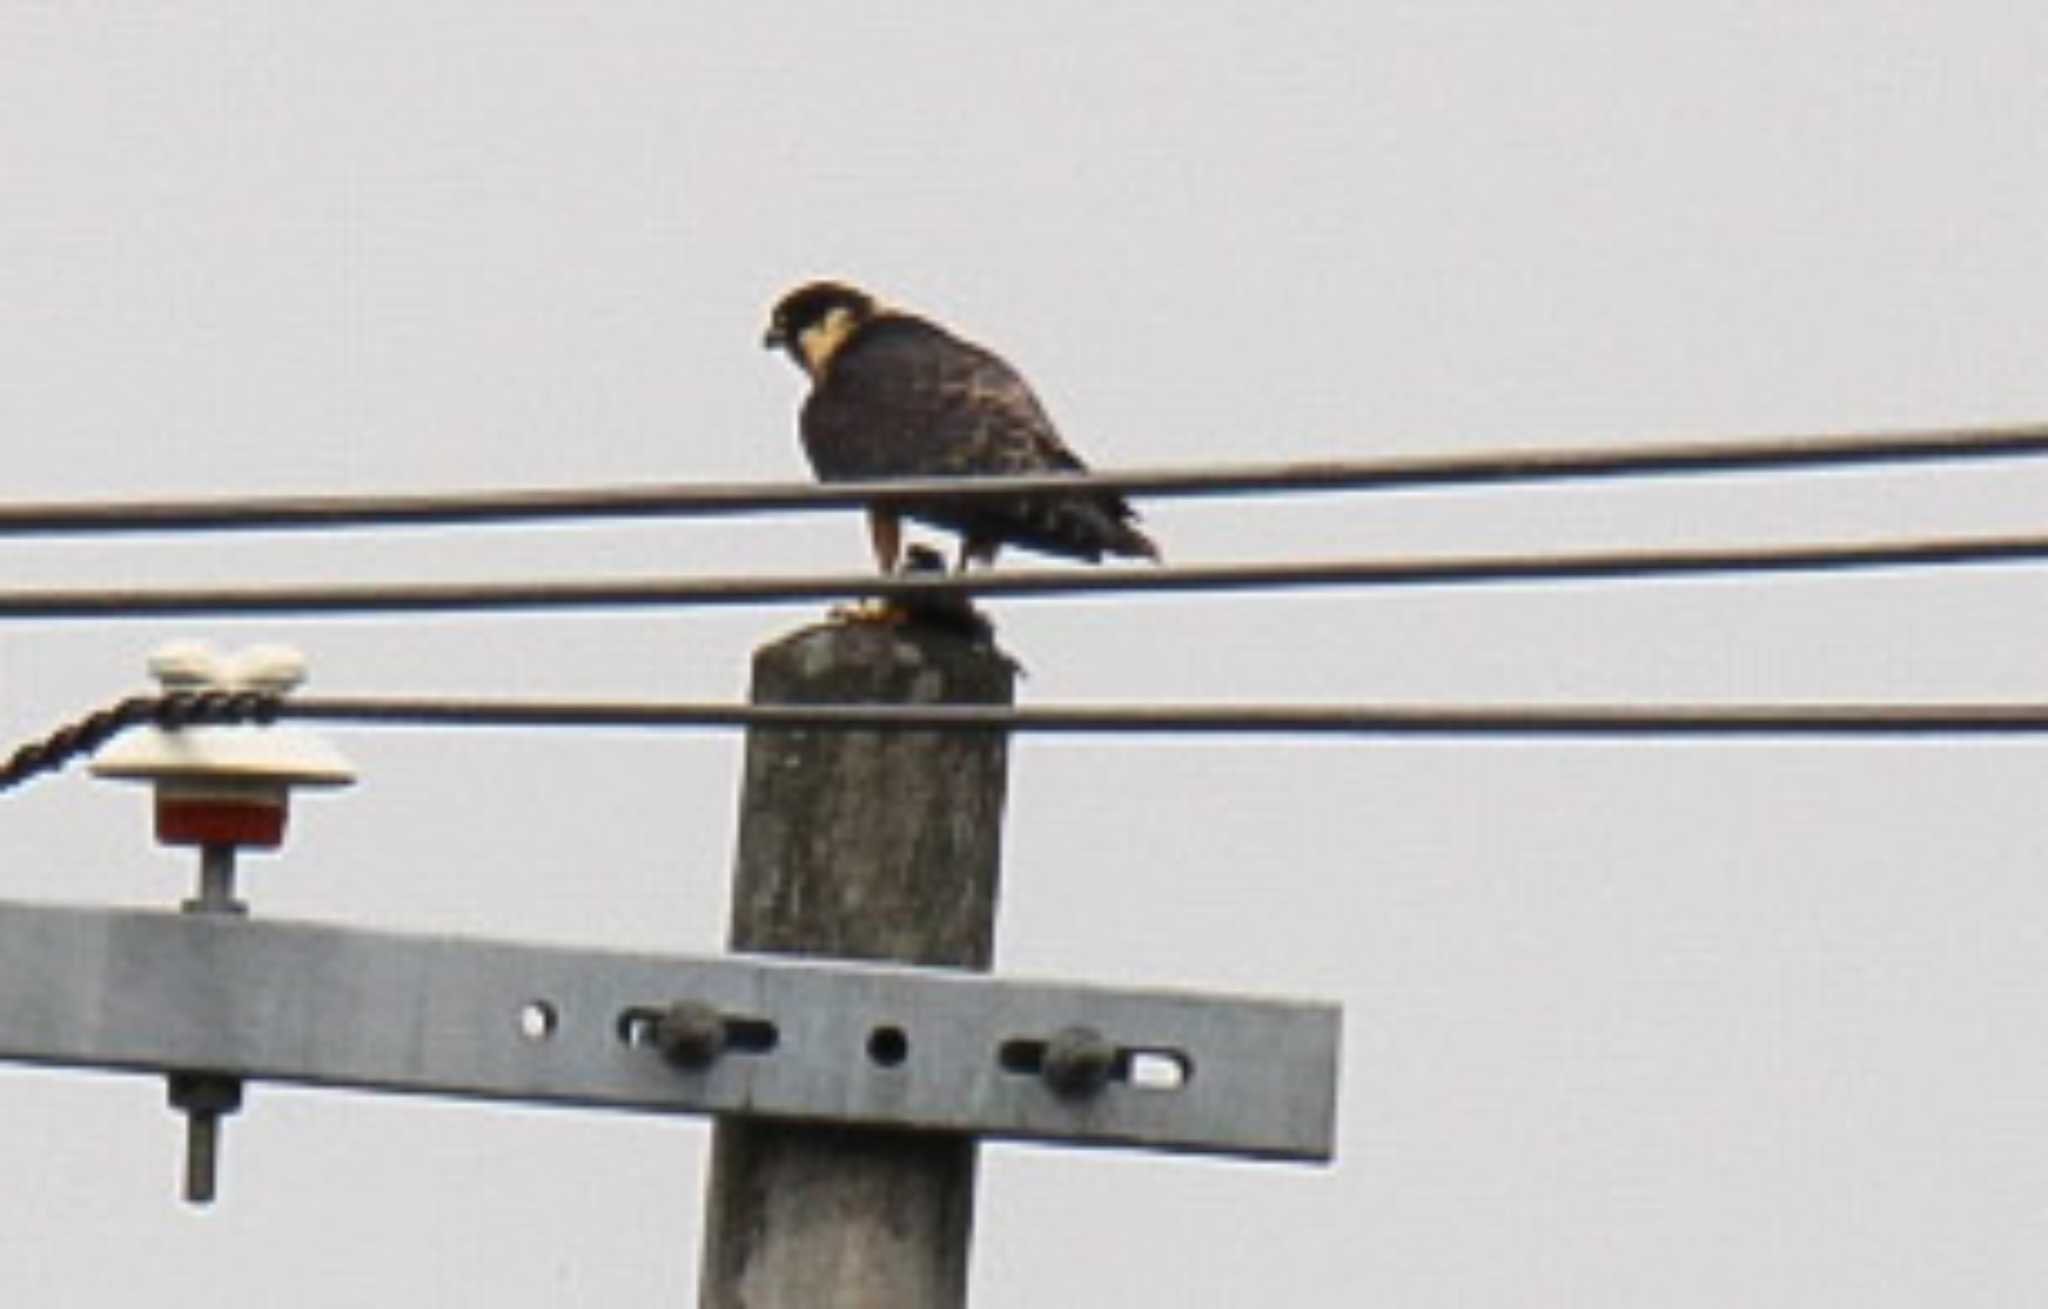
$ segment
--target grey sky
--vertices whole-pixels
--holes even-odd
[[[1114,466],[2027,419],[2048,415],[2040,310],[2048,284],[2048,13],[1996,2],[877,6],[49,3],[0,4],[0,406],[9,499],[795,477],[797,374],[756,347],[766,303],[802,276],[842,274],[996,346],[1028,373],[1077,450]],[[2035,746],[1448,746],[1027,742],[1014,763],[999,957],[1015,973],[1335,996],[1348,1005],[1340,1161],[1329,1172],[1011,1147],[987,1153],[975,1261],[976,1305],[2022,1305],[2048,1279],[2048,912]],[[12,1303],[426,1304],[688,1303],[694,1291],[702,1125],[255,1089],[229,1130],[223,1204],[201,1216],[174,1203],[177,1130],[155,1081],[0,1070],[0,1298]],[[1913,578],[1606,586],[1278,599],[1015,601],[996,610],[1035,701],[2034,698],[2048,688],[2039,574],[2016,568]],[[721,941],[737,750],[729,737],[346,733],[363,785],[301,804],[286,854],[250,863],[257,912],[325,921],[627,947],[714,950]],[[1148,520],[1175,561],[2041,529],[2048,475],[2021,465],[1610,488],[1150,506]],[[749,650],[812,612],[9,628],[0,644],[0,741],[9,745],[137,684],[147,650],[173,634],[300,644],[323,691],[738,696]],[[859,523],[821,515],[772,522],[191,541],[0,543],[7,585],[817,571],[866,564]],[[67,774],[0,801],[0,895],[165,906],[185,891],[188,860],[150,847],[140,797]]]

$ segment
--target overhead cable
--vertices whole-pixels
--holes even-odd
[[[1154,498],[1494,485],[1995,459],[2048,454],[2048,423],[1736,440],[1681,441],[1592,448],[1546,448],[1360,460],[1326,460],[1000,478],[957,478],[818,484],[808,482],[680,483],[557,489],[521,489],[426,493],[288,495],[0,504],[0,536],[226,530],[321,529],[527,521],[656,518],[843,509],[877,503],[900,505],[1082,490],[1112,490]]]
[[[293,697],[279,702],[277,717],[312,721],[430,727],[463,726],[514,728],[806,728],[852,730],[993,730],[1054,734],[1254,734],[1404,737],[1548,737],[1552,738],[1982,736],[2048,734],[2048,703],[1576,705],[1461,705],[1169,704],[1096,706],[824,705],[335,697]]]
[[[214,691],[125,698],[14,750],[0,765],[0,793],[93,752],[126,729],[147,723],[172,731],[198,725],[265,724],[284,719],[370,726],[490,728],[888,730],[994,731],[1062,735],[1238,735],[1418,739],[1970,738],[2048,735],[2048,703],[1573,705],[1469,705],[1189,704],[1028,706],[859,704],[824,705],[395,697],[292,697]]]
[[[74,759],[90,755],[112,738],[131,727],[148,722],[167,730],[200,725],[267,724],[275,720],[279,701],[274,695],[253,691],[182,691],[160,696],[130,696],[57,729],[40,740],[24,744],[0,760],[0,791],[11,789],[40,774],[58,770]]]
[[[984,571],[952,576],[849,574],[472,583],[377,583],[222,587],[0,589],[0,620],[106,619],[175,616],[292,616],[588,610],[780,604],[869,596],[935,605],[948,597],[1032,597],[1166,592],[1203,593],[1432,587],[1835,573],[2048,561],[2048,535],[1984,536],[1789,545],[1207,565],[1190,567]]]

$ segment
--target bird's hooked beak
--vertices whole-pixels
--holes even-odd
[[[763,348],[774,350],[787,348],[790,341],[786,325],[778,318],[771,321],[764,334],[762,341]]]

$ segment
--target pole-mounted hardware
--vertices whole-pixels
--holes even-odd
[[[159,648],[149,665],[166,692],[140,727],[99,754],[97,776],[151,783],[156,839],[199,849],[198,889],[174,912],[0,903],[0,1059],[165,1077],[172,1107],[187,1116],[185,1198],[198,1205],[214,1199],[222,1118],[237,1111],[249,1080],[535,1104],[715,1115],[728,1170],[791,1162],[819,1143],[777,1198],[784,1235],[707,1244],[707,1269],[781,1277],[806,1244],[807,1213],[860,1229],[847,1239],[871,1252],[889,1244],[932,1248],[898,1263],[886,1285],[911,1288],[929,1262],[946,1286],[962,1286],[975,1142],[983,1138],[1172,1150],[1275,1160],[1325,1162],[1333,1155],[1341,1011],[1327,1003],[1014,980],[979,973],[991,950],[993,868],[976,911],[941,924],[944,950],[893,939],[900,917],[881,916],[881,937],[844,935],[848,921],[874,927],[873,896],[831,910],[831,951],[798,940],[823,926],[759,917],[730,958],[653,955],[402,934],[251,918],[235,887],[239,854],[281,845],[293,789],[353,782],[348,761],[308,732],[270,725],[278,700],[304,680],[304,660],[279,646],[222,656],[197,644]],[[973,853],[919,848],[931,864],[925,882],[880,886],[912,914],[961,909],[951,876]],[[947,791],[965,770],[924,764],[934,809],[947,816],[969,811],[989,786]],[[749,774],[787,785],[789,772],[756,765],[801,737],[763,732],[750,743]],[[831,893],[840,861],[869,838],[849,832],[802,885]],[[247,703],[250,723],[197,722],[177,707]],[[872,1231],[839,1203],[882,1180]],[[788,871],[787,852],[756,831],[751,859],[769,872]],[[882,736],[884,755],[962,739]],[[926,677],[928,665],[889,648],[891,675]],[[905,1221],[904,1187],[919,1191],[928,1221]],[[880,1302],[926,1309],[953,1301],[893,1294]],[[729,1223],[730,1207],[714,1203],[707,1231]],[[763,896],[770,912],[803,898]],[[844,640],[896,640],[861,628]],[[792,798],[761,787],[767,809]]]
[[[1096,1029],[1082,1025],[1061,1029],[1043,1048],[1040,1073],[1056,1092],[1071,1096],[1083,1096],[1095,1093],[1107,1083],[1116,1067],[1117,1049]]]
[[[693,1001],[680,1001],[667,1006],[653,1018],[648,1033],[652,1043],[670,1063],[684,1069],[707,1069],[728,1046],[727,1021],[718,1010],[709,1005]]]
[[[155,835],[160,844],[200,848],[198,892],[180,905],[186,915],[245,917],[248,907],[233,894],[239,849],[272,849],[282,844],[293,786],[344,786],[354,779],[353,770],[338,752],[314,735],[296,728],[230,726],[149,727],[115,743],[92,765],[95,776],[152,784]],[[148,666],[166,693],[220,691],[282,696],[305,680],[304,657],[288,647],[260,644],[224,657],[201,643],[179,642],[158,648]],[[221,1118],[240,1109],[242,1080],[214,1069],[190,1068],[168,1073],[168,1100],[188,1118],[184,1194],[189,1203],[206,1204],[214,1200]]]
[[[989,977],[965,972],[776,957],[657,955],[433,936],[224,915],[0,903],[0,1060],[150,1073],[196,1071],[322,1087],[629,1111],[753,1116],[863,1127],[966,1133],[1007,1140],[1139,1147],[1272,1160],[1325,1161],[1333,1154],[1340,1012],[1327,1003]],[[1093,1091],[1063,1090],[1045,1069],[1071,1043],[1077,1063],[1107,1072]],[[1102,1042],[1062,1034],[1092,1026]]]

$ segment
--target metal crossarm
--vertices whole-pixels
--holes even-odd
[[[1308,1161],[1332,1157],[1340,1013],[1330,1004],[1003,980],[950,971],[774,959],[670,957],[376,932],[299,923],[0,902],[0,1059],[157,1073],[182,1070],[344,1088],[662,1112],[735,1114]]]

